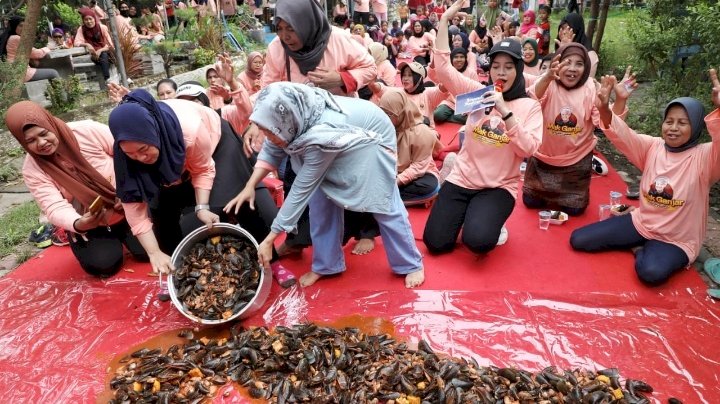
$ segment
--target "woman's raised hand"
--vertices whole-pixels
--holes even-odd
[[[441,20],[448,21],[451,19],[461,10],[464,0],[457,0],[442,14],[441,19]]]
[[[115,103],[120,103],[125,95],[127,95],[130,91],[128,88],[112,82],[107,83],[108,91],[108,95],[110,100]]]
[[[565,26],[559,30],[558,37],[559,38],[555,40],[557,45],[560,46],[567,43],[571,43],[573,40],[575,36],[575,34],[573,30],[570,26]]]
[[[234,67],[231,59],[228,53],[224,53],[217,56],[217,60],[215,64],[215,68],[218,75],[220,77],[227,83],[229,83],[233,81],[235,77],[234,74]]]
[[[493,41],[493,44],[497,44],[501,42],[504,38],[504,34],[502,28],[498,26],[497,26],[490,28],[489,35]]]
[[[615,76],[611,75],[606,75],[601,77],[599,90],[597,90],[596,105],[598,109],[604,108],[608,108],[611,94],[613,90],[617,84],[617,80]]]
[[[632,72],[632,67],[630,64],[626,69],[625,73],[622,80],[616,84],[614,88],[615,90],[616,98],[628,99],[632,92],[632,91],[638,87],[636,79],[635,73]]]
[[[712,102],[716,108],[720,108],[720,81],[718,78],[717,71],[714,69],[709,69],[709,75],[711,80],[712,86]]]

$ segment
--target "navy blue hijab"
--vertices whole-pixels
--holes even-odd
[[[670,108],[675,105],[679,105],[684,108],[688,116],[691,126],[691,135],[689,140],[683,145],[676,147],[672,147],[665,144],[665,148],[670,152],[678,153],[696,146],[699,142],[700,137],[705,126],[704,116],[705,116],[704,108],[701,102],[691,97],[681,97],[670,101],[666,107],[662,118],[665,119]]]
[[[185,160],[185,146],[182,129],[175,113],[166,104],[157,102],[146,90],[139,89],[131,92],[125,96],[122,103],[112,111],[109,117],[109,127],[115,140],[114,147],[114,166],[116,177],[117,196],[125,203],[138,202],[156,203],[155,199],[161,186],[166,186],[177,182],[181,177]],[[146,143],[159,148],[159,159],[153,164],[145,164],[129,158],[119,147],[121,141],[136,141]]]

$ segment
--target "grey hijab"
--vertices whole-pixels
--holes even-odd
[[[323,122],[321,116],[328,110],[344,113],[331,94],[326,90],[301,84],[288,82],[275,82],[262,89],[257,98],[253,111],[249,119],[261,127],[288,142],[285,151],[289,154],[301,154],[309,146],[316,146],[327,152],[340,152],[358,144],[371,143],[380,143],[380,136],[376,133],[364,130],[351,125]]]
[[[676,147],[672,147],[665,144],[666,150],[677,153],[691,148],[697,145],[703,130],[705,128],[704,115],[704,108],[701,102],[691,97],[680,97],[669,102],[664,111],[663,118],[665,118],[670,108],[675,105],[680,105],[685,109],[690,121],[692,132],[689,140],[683,145]]]
[[[295,61],[303,75],[315,69],[323,58],[331,32],[331,26],[320,5],[316,0],[277,0],[275,11],[275,24],[281,19],[292,27],[303,44],[303,48],[298,51],[291,51],[285,44],[281,42],[286,54]]]

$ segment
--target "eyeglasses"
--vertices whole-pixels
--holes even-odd
[[[64,37],[61,35],[55,35],[52,37],[58,39],[62,39]]]

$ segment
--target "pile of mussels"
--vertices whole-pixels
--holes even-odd
[[[204,243],[196,243],[183,259],[182,265],[173,273],[173,284],[177,296],[185,311],[203,319],[214,320],[227,319],[242,310],[256,294],[260,280],[261,269],[258,261],[256,248],[249,240],[225,235],[208,238]]]
[[[642,394],[652,392],[652,387],[642,381],[627,379],[622,386],[618,369],[612,368],[595,372],[586,370],[562,371],[551,366],[536,374],[518,369],[479,366],[475,361],[437,355],[423,340],[416,351],[386,335],[367,335],[355,328],[338,329],[308,324],[290,327],[277,327],[271,332],[264,328],[243,329],[232,328],[229,337],[219,339],[195,338],[191,331],[180,332],[180,336],[188,339],[187,343],[170,347],[167,351],[142,349],[123,359],[109,385],[115,394],[110,403],[141,402],[200,402],[213,396],[223,384],[234,382],[245,387],[251,397],[279,403],[311,402],[316,403],[487,403],[491,404],[524,403],[650,403]],[[681,403],[672,398],[670,403]]]

